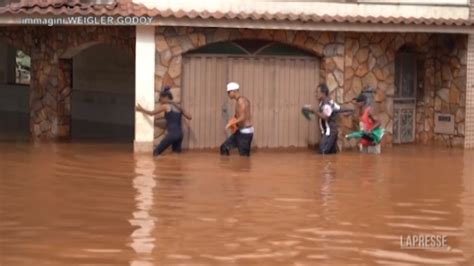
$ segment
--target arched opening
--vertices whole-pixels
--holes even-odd
[[[397,51],[395,61],[395,85],[394,102],[393,106],[394,110],[393,129],[393,143],[398,144],[409,143],[413,143],[415,139],[416,109],[416,103],[418,83],[418,65],[419,67],[418,57],[415,48],[411,45],[404,45]]]
[[[197,49],[188,52],[187,54],[211,54],[234,55],[263,56],[292,56],[311,57],[315,57],[315,55],[305,51],[286,44],[266,40],[252,39],[247,39],[243,40],[237,40],[233,41],[212,43]]]
[[[28,139],[30,135],[30,123],[29,106],[31,61],[30,56],[23,51],[6,43],[0,42],[0,140],[23,139]]]
[[[126,141],[132,143],[134,136],[134,109],[135,87],[135,68],[134,59],[119,48],[105,44],[97,44],[92,45],[86,45],[85,50],[72,52],[72,74],[71,81],[72,85],[71,102],[71,139],[76,140]]]
[[[301,114],[301,106],[305,104],[315,104],[314,90],[320,82],[321,71],[320,66],[320,59],[315,55],[289,45],[263,40],[251,40],[247,39],[225,42],[214,43],[186,53],[183,58],[182,89],[182,98],[183,104],[193,115],[193,119],[186,129],[183,147],[193,149],[216,148],[224,141],[227,136],[224,127],[230,117],[234,115],[234,103],[229,100],[225,89],[226,83],[233,81],[240,84],[241,93],[249,99],[251,103],[252,119],[256,133],[253,142],[254,147],[269,148],[305,147],[317,143],[318,133],[314,119],[309,124]]]

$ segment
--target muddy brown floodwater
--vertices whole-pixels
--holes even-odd
[[[213,152],[189,152],[156,158],[146,155],[133,155],[131,145],[82,143],[70,144],[52,144],[0,143],[0,266],[40,265],[285,265],[474,265],[474,151],[406,146],[385,149],[380,157],[349,152],[325,158],[307,151],[287,152],[257,152],[249,159],[236,156],[223,158]],[[401,247],[400,237],[425,234],[444,235],[449,247],[438,249],[407,249]]]

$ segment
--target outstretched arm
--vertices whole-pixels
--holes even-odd
[[[303,106],[304,109],[311,113],[315,114],[317,112],[316,108],[313,108],[312,105],[308,104],[307,104]]]
[[[165,111],[166,110],[165,106],[161,106],[157,109],[153,110],[148,110],[144,108],[139,104],[137,104],[136,109],[138,111],[151,116],[157,115]]]

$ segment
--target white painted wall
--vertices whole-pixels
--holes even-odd
[[[135,92],[136,102],[148,109],[154,109],[155,105],[154,89],[155,89],[155,26],[136,26],[136,55],[135,62],[136,66],[135,77]],[[153,148],[154,132],[154,119],[136,111],[135,118],[135,143],[134,148],[136,152],[149,151]]]
[[[78,120],[83,120],[108,124],[125,125],[133,127],[134,85],[134,62],[133,58],[129,56],[118,48],[107,45],[96,45],[81,52],[73,58],[73,77],[72,118]]]
[[[230,12],[237,13],[241,12],[250,13],[252,12],[263,13],[267,12],[272,14],[277,13],[311,14],[335,16],[368,16],[429,18],[442,19],[469,19],[469,8],[467,4],[467,0],[360,0],[361,3],[336,3],[327,1],[298,1],[298,2],[287,0],[268,1],[264,0],[208,0],[204,1],[186,0],[134,0],[134,2],[139,3],[162,10],[169,9],[175,11],[179,10],[188,11],[194,10],[199,12],[202,11],[214,12],[218,11],[224,13]],[[370,3],[362,3],[363,2],[372,2]]]

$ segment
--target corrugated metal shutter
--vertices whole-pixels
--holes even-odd
[[[234,103],[228,99],[225,89],[226,83],[230,81],[237,81],[241,86],[241,93],[251,101],[252,122],[255,128],[253,145],[257,147],[304,147],[317,141],[318,136],[317,125],[314,119],[309,123],[302,116],[300,110],[303,104],[316,104],[314,91],[319,81],[319,61],[315,58],[291,57],[236,57],[205,55],[193,55],[184,57],[183,86],[183,105],[192,113],[194,118],[185,129],[184,147],[192,149],[201,148],[214,148],[219,147],[226,137],[226,133],[223,129],[228,119],[234,113]]]
[[[467,72],[466,101],[465,120],[466,118],[465,131],[465,140],[464,149],[474,149],[474,34],[470,34],[468,37],[467,60]],[[474,0],[472,3],[474,4]]]

